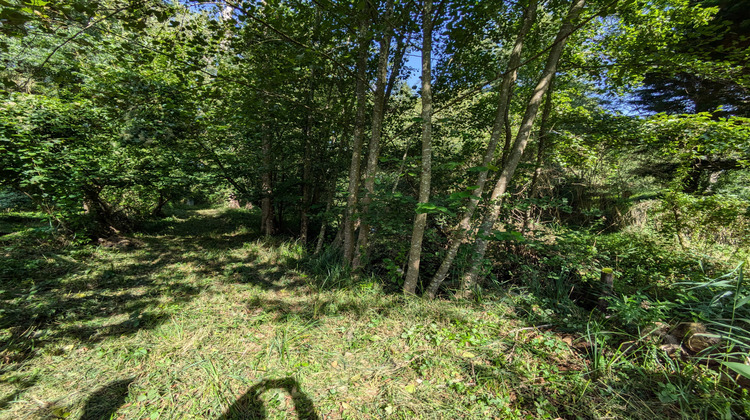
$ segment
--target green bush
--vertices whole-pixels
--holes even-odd
[[[750,243],[750,223],[748,202],[740,197],[733,195],[716,194],[707,196],[697,196],[676,192],[671,192],[665,196],[656,209],[657,215],[656,224],[659,231],[665,234],[675,235],[683,247],[693,246],[706,247],[717,244],[721,244],[739,247],[747,247]]]

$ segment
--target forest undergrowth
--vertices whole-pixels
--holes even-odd
[[[384,278],[349,275],[329,253],[312,256],[297,242],[258,235],[259,216],[255,211],[209,208],[198,210],[173,210],[168,217],[144,226],[137,234],[89,245],[70,245],[50,238],[44,219],[31,213],[2,215],[0,286],[0,418],[161,419],[320,418],[478,418],[737,418],[750,415],[750,403],[737,371],[726,370],[747,348],[746,295],[740,267],[713,282],[687,284],[648,265],[647,258],[662,258],[661,248],[610,254],[605,251],[633,241],[616,235],[601,240],[595,253],[581,235],[557,241],[571,252],[565,258],[551,245],[536,253],[546,274],[521,260],[509,262],[524,281],[506,281],[498,287],[487,287],[472,301],[405,297]],[[577,274],[587,277],[586,251],[615,267],[617,275],[630,279],[610,301],[609,315],[574,305],[567,287],[553,285],[570,277],[553,267],[578,259]],[[719,341],[695,354],[676,354],[646,328],[680,321],[702,321],[710,330],[701,334]],[[662,278],[663,294],[638,288],[637,267]],[[711,274],[695,261],[693,273]],[[663,265],[687,264],[660,260]]]

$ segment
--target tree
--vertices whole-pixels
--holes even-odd
[[[750,45],[748,27],[750,20],[750,1],[705,0],[696,3],[705,8],[716,8],[717,12],[706,26],[697,31],[686,29],[686,42],[676,48],[676,54],[682,58],[682,63],[665,63],[645,75],[643,85],[636,93],[635,104],[650,112],[676,114],[713,112],[721,108],[716,116],[750,116],[750,89],[746,49]],[[685,62],[691,63],[689,67],[684,65]]]
[[[499,102],[490,138],[480,169],[476,186],[469,192],[462,194],[468,197],[465,211],[455,230],[450,242],[448,251],[439,268],[428,287],[427,295],[433,299],[439,287],[447,275],[460,247],[470,230],[470,222],[482,196],[495,153],[501,137],[505,132],[504,128],[512,95],[513,86],[516,80],[518,69],[521,63],[521,55],[525,39],[535,20],[537,1],[531,0],[524,11],[517,37],[507,65],[498,94]]]
[[[491,206],[479,229],[479,233],[475,242],[475,251],[469,271],[463,276],[460,294],[467,296],[476,283],[483,258],[487,248],[489,237],[502,207],[502,198],[506,191],[508,185],[514,174],[530,136],[535,118],[543,98],[553,79],[560,58],[567,39],[575,29],[574,23],[584,8],[584,0],[574,0],[550,51],[545,68],[527,105],[525,113],[508,159],[500,175],[490,198]]]
[[[432,86],[432,37],[433,27],[436,17],[431,0],[424,0],[422,15],[423,24],[422,57],[422,88],[421,93],[422,117],[422,150],[420,180],[417,214],[415,218],[409,254],[408,268],[403,290],[405,294],[415,294],[418,277],[424,231],[427,221],[427,212],[419,207],[428,204],[430,197],[431,171],[432,167]]]

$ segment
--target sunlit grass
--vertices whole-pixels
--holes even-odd
[[[0,242],[11,268],[2,272],[0,347],[0,418],[231,418],[244,410],[254,410],[269,418],[501,418],[529,418],[680,417],[679,401],[661,401],[654,384],[667,383],[662,363],[645,370],[633,358],[612,356],[610,348],[600,361],[575,345],[588,339],[584,334],[553,332],[550,327],[535,328],[520,309],[530,297],[517,294],[475,302],[429,301],[385,293],[378,278],[354,278],[325,255],[313,260],[298,242],[263,238],[254,233],[258,216],[247,211],[204,210],[178,213],[137,235],[138,245],[128,249],[96,247],[72,248],[11,239]],[[606,369],[592,363],[610,363]],[[653,377],[635,377],[650,371]]]

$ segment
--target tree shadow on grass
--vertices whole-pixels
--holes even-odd
[[[0,268],[0,332],[0,373],[13,372],[24,362],[43,354],[61,355],[66,353],[65,345],[88,347],[111,337],[121,337],[156,328],[200,294],[213,292],[213,285],[248,285],[271,291],[299,291],[294,295],[306,297],[298,306],[286,307],[284,301],[250,302],[250,310],[259,307],[278,312],[280,317],[297,315],[309,319],[328,314],[346,312],[366,317],[372,310],[366,303],[334,300],[329,297],[312,298],[316,274],[306,268],[294,246],[279,238],[264,239],[252,227],[260,224],[254,212],[209,210],[185,213],[182,218],[170,218],[157,222],[129,240],[134,246],[122,248],[70,247],[39,246],[35,243],[9,242],[5,256],[14,264]],[[334,284],[323,289],[335,289],[346,285]],[[382,311],[389,311],[394,304],[390,301]]]
[[[280,379],[267,379],[260,382],[252,387],[225,412],[218,420],[261,420],[267,418],[267,412],[264,404],[260,397],[264,393],[269,390],[277,389],[286,391],[291,397],[297,419],[302,420],[318,420],[321,418],[317,412],[312,401],[306,394],[302,392],[297,381],[290,377]]]
[[[6,408],[14,401],[23,393],[28,389],[35,385],[38,380],[38,376],[34,375],[28,379],[22,379],[16,383],[16,390],[4,397],[0,398],[0,410],[4,410]]]
[[[79,420],[94,420],[109,419],[124,403],[128,395],[129,389],[129,385],[136,379],[132,377],[130,378],[113,381],[101,387],[91,394],[87,400],[83,409],[83,413]]]
[[[1,284],[6,288],[6,295],[0,298],[3,308],[3,316],[0,320],[0,328],[10,333],[0,340],[0,373],[15,369],[15,365],[45,352],[62,353],[56,346],[71,339],[88,344],[97,343],[108,337],[130,335],[140,330],[155,328],[169,317],[158,307],[165,299],[174,305],[183,304],[199,293],[200,288],[186,284],[161,284],[137,275],[121,272],[116,274],[117,279],[109,280],[104,284],[97,284],[93,290],[66,282],[60,278],[50,278],[30,290],[10,284]]]
[[[198,213],[190,210],[182,219],[173,217],[153,224],[134,238],[127,238],[128,247],[63,247],[49,239],[42,243],[38,237],[4,239],[0,244],[0,256],[3,260],[0,269],[0,373],[14,372],[24,362],[43,354],[61,355],[67,352],[61,346],[68,344],[90,346],[107,338],[130,335],[143,330],[154,329],[170,318],[173,312],[200,294],[209,292],[216,279],[227,279],[235,283],[250,283],[268,291],[300,286],[287,282],[283,268],[294,263],[284,258],[269,264],[258,263],[254,250],[232,256],[232,250],[243,249],[244,244],[261,238],[252,227],[259,221],[254,213],[237,211],[213,211]]]
[[[139,245],[125,249],[113,249],[89,247],[60,247],[49,241],[40,245],[36,240],[17,240],[3,243],[4,258],[9,264],[0,264],[0,339],[0,373],[15,371],[24,361],[46,353],[56,354],[65,352],[58,346],[73,340],[88,346],[110,337],[130,335],[142,330],[153,329],[169,319],[170,313],[166,308],[180,307],[205,290],[205,286],[198,281],[180,281],[187,275],[172,268],[184,262],[183,253],[202,249],[197,245],[181,244],[159,244],[157,238],[151,243],[133,239]],[[189,261],[198,266],[208,264],[211,255]]]

